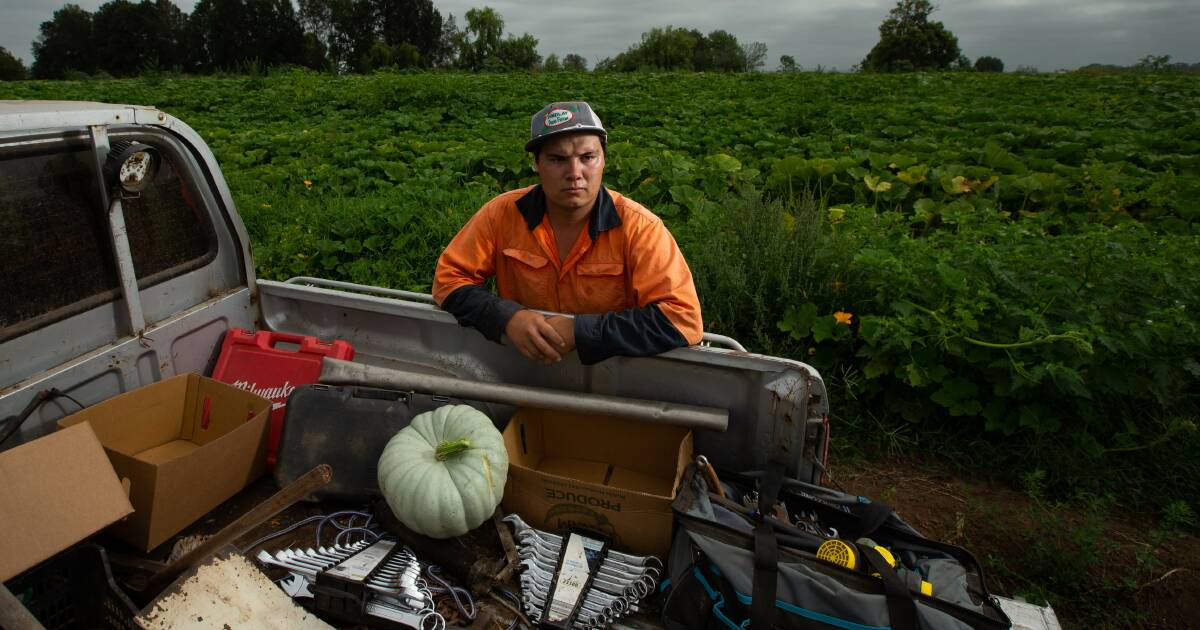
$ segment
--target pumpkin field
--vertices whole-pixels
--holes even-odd
[[[924,73],[881,75],[803,73],[677,74],[544,73],[540,74],[381,73],[339,77],[294,69],[254,76],[184,77],[164,74],[121,80],[0,83],[0,99],[66,99],[154,105],[191,125],[214,150],[251,237],[258,275],[271,280],[303,275],[428,292],[439,251],[480,205],[503,190],[536,182],[523,148],[531,115],[551,100],[588,100],[609,130],[605,184],[645,204],[666,221],[689,261],[699,289],[707,330],[735,337],[753,352],[785,356],[813,365],[828,382],[836,457],[949,462],[947,466],[1089,514],[1134,510],[1162,534],[1156,545],[1197,530],[1200,466],[1200,79],[1183,75]],[[1054,567],[1001,591],[1048,598],[1079,622],[1093,599],[1136,600],[1130,590],[1161,567],[1147,557],[1134,584],[1063,583]],[[1117,626],[1146,622],[1131,603]],[[1065,546],[1084,544],[1077,534]]]

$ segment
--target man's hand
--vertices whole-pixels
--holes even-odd
[[[574,331],[574,319],[567,317],[554,316],[546,318],[546,320],[560,336],[563,342],[561,346],[556,348],[560,354],[564,355],[574,350],[576,346]]]
[[[566,342],[547,318],[534,311],[526,309],[517,312],[509,321],[505,329],[505,334],[521,353],[529,359],[551,365],[561,360],[562,354],[566,353]],[[575,347],[572,333],[571,338],[571,348]]]

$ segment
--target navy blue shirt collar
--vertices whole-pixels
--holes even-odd
[[[621,220],[617,212],[611,196],[602,185],[590,215],[588,227],[589,236],[594,242],[600,233],[621,225]],[[516,201],[516,206],[523,216],[530,231],[534,230],[542,221],[546,211],[546,200],[544,192],[540,184],[535,186],[528,192]]]

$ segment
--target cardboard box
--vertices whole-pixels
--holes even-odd
[[[184,374],[122,394],[58,421],[61,428],[87,422],[93,428],[122,482],[128,480],[134,514],[107,531],[145,551],[151,550],[245,487],[264,472],[265,435],[271,403],[265,398],[195,374]]]
[[[511,461],[502,504],[506,512],[518,514],[535,528],[562,533],[573,527],[589,528],[611,537],[614,548],[640,555],[655,555],[664,560],[671,541],[673,517],[670,506],[684,470],[692,457],[692,434],[685,428],[611,417],[557,412],[526,408],[515,413],[502,435]]]
[[[6,581],[133,512],[133,508],[94,431],[87,424],[57,432],[0,453],[0,582]]]

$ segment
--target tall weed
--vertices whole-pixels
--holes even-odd
[[[693,272],[708,330],[733,336],[754,352],[808,358],[807,346],[779,333],[779,314],[796,302],[815,302],[831,309],[853,302],[853,288],[859,283],[849,267],[857,246],[857,237],[832,231],[824,219],[825,203],[807,190],[794,197],[764,197],[755,190],[745,189],[725,194],[698,211],[692,210],[686,222],[672,227]]]

